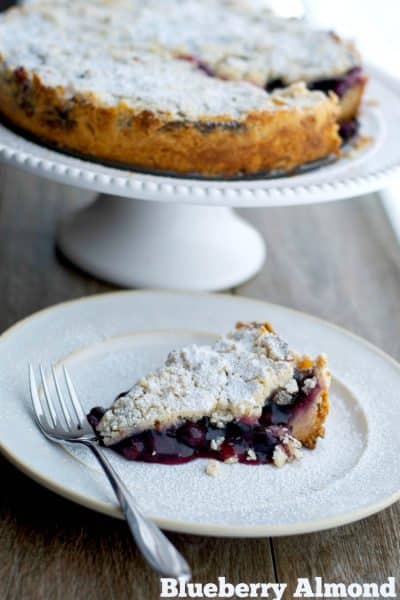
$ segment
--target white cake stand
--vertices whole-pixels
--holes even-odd
[[[68,222],[61,225],[58,237],[58,247],[71,261],[86,271],[104,280],[126,287],[150,287],[200,290],[215,290],[229,288],[243,282],[255,274],[264,263],[266,251],[260,234],[233,211],[231,207],[254,207],[287,206],[343,199],[382,189],[400,172],[400,83],[371,68],[371,80],[362,115],[362,134],[373,139],[371,143],[347,153],[334,163],[303,174],[275,179],[243,179],[239,181],[222,181],[168,177],[138,173],[105,166],[68,156],[33,143],[0,126],[0,160],[50,179],[81,188],[87,188],[99,193],[95,201],[79,212]]]

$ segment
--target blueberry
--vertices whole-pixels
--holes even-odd
[[[126,444],[121,447],[121,453],[129,460],[136,460],[140,457],[145,453],[145,444],[143,439],[140,435],[138,436],[134,436],[129,439]]]
[[[218,452],[222,460],[225,461],[235,457],[236,453],[235,448],[233,444],[227,441],[224,441],[221,445]]]
[[[279,88],[283,88],[286,86],[285,85],[282,79],[278,78],[276,79],[271,80],[266,84],[265,88],[267,92],[271,92]]]
[[[206,437],[206,431],[200,424],[191,422],[188,421],[176,430],[176,435],[179,440],[180,441],[193,448],[200,448],[205,445]]]
[[[359,128],[359,123],[357,119],[353,119],[342,122],[340,125],[339,133],[341,137],[344,141],[348,141],[357,135]]]
[[[98,407],[94,407],[87,416],[87,419],[89,423],[92,427],[95,430],[101,420],[105,412],[104,408]]]
[[[279,442],[279,440],[268,431],[264,428],[260,427],[254,430],[253,437],[253,443],[255,452],[263,454],[268,457],[272,457],[274,449]]]
[[[248,437],[252,430],[252,426],[243,422],[233,421],[227,424],[226,426],[225,439],[232,441],[236,441],[236,442],[244,440]]]

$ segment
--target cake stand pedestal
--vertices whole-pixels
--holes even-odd
[[[160,202],[151,202],[100,193],[94,203],[80,211],[68,222],[61,225],[58,236],[58,247],[67,258],[82,269],[102,279],[124,287],[157,287],[178,289],[213,290],[230,288],[252,277],[261,267],[265,259],[264,243],[259,233],[228,207],[198,206]]]
[[[368,68],[370,81],[361,117],[362,135],[370,140],[358,148],[343,152],[336,162],[308,172],[289,177],[243,179],[232,181],[183,178],[127,171],[68,156],[27,140],[0,125],[0,160],[31,172],[66,184],[100,193],[95,202],[79,212],[68,222],[61,225],[58,237],[58,247],[71,261],[89,273],[118,285],[130,287],[149,287],[201,290],[217,290],[236,286],[255,274],[266,259],[264,244],[258,232],[233,212],[232,207],[281,207],[343,199],[380,190],[391,183],[400,173],[400,137],[397,132],[400,119],[400,83],[376,68]]]

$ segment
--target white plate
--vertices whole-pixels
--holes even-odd
[[[109,405],[117,394],[130,386],[139,375],[160,363],[171,348],[184,344],[207,341],[231,328],[237,320],[270,320],[295,348],[313,354],[323,350],[328,353],[334,376],[331,413],[328,418],[326,439],[320,440],[315,451],[305,451],[303,460],[280,469],[271,466],[221,465],[219,477],[211,478],[205,474],[206,461],[198,460],[185,465],[173,466],[131,463],[109,451],[110,457],[146,512],[166,529],[191,533],[228,536],[257,536],[284,535],[315,531],[348,523],[384,509],[400,497],[400,438],[398,434],[400,366],[382,352],[347,332],[315,318],[282,307],[244,298],[220,295],[181,294],[145,291],[117,293],[89,298],[60,305],[37,314],[14,327],[0,338],[0,443],[2,451],[11,461],[37,481],[68,498],[109,515],[120,517],[114,498],[97,466],[84,449],[72,454],[45,441],[31,421],[26,363],[67,362],[87,410],[94,405]]]
[[[164,176],[114,168],[86,160],[82,160],[47,148],[27,140],[0,124],[0,159],[12,165],[57,181],[114,195],[163,202],[224,206],[284,206],[342,199],[379,190],[389,184],[400,170],[400,138],[397,132],[397,126],[400,119],[400,82],[390,77],[378,69],[370,67],[366,71],[371,77],[361,115],[361,134],[372,137],[372,143],[352,152],[350,157],[347,153],[332,164],[301,174],[278,178],[244,178],[234,181],[224,181]]]

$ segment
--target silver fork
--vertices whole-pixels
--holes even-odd
[[[98,460],[112,487],[119,502],[132,534],[142,554],[152,568],[164,576],[180,578],[188,582],[191,578],[191,570],[183,557],[155,524],[145,517],[138,508],[136,502],[112,466],[104,451],[91,431],[71,378],[64,366],[63,371],[65,383],[64,387],[67,393],[63,394],[61,384],[54,367],[51,368],[54,389],[55,403],[53,400],[43,366],[39,367],[40,377],[43,395],[37,385],[33,367],[29,364],[29,380],[32,403],[35,420],[41,432],[48,440],[60,444],[81,444],[89,448]]]

